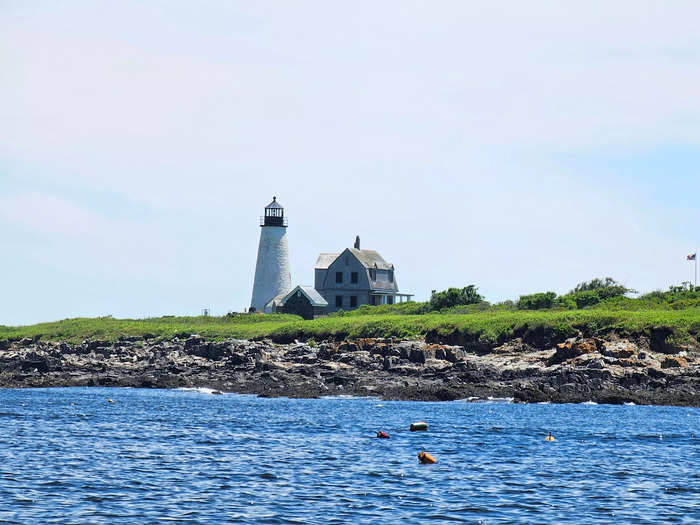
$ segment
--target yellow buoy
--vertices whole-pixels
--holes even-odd
[[[110,397],[108,400],[109,403],[113,403],[113,401]]]
[[[418,458],[420,463],[423,464],[433,464],[437,463],[437,461],[433,456],[426,452],[422,451],[418,453]]]
[[[546,437],[545,436],[545,441],[555,441],[555,439],[553,435],[552,435],[550,431]]]

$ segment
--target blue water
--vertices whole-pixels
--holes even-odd
[[[530,523],[692,523],[700,521],[700,409],[666,407],[581,405],[522,405],[503,402],[467,403],[388,402],[371,399],[290,400],[231,395],[215,396],[195,391],[85,388],[0,390],[0,522],[5,523],[351,523],[435,522]],[[435,465],[418,465],[416,455],[425,449],[439,460]],[[407,426],[418,419],[429,422],[429,432],[410,433]],[[379,428],[391,433],[390,441],[373,438]],[[549,430],[558,440],[552,444],[542,440]]]

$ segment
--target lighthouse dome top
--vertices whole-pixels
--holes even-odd
[[[276,201],[276,197],[273,197],[273,201],[269,205],[265,207],[264,217],[261,217],[261,226],[268,226],[287,227],[287,221],[284,215],[284,208]]]
[[[283,205],[282,207],[276,200],[276,196],[273,196],[273,201],[269,204],[267,205],[265,209],[283,209]]]

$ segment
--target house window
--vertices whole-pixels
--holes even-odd
[[[393,283],[394,281],[394,271],[392,270],[390,270],[388,274],[389,278],[389,282]]]
[[[369,270],[370,274],[370,277],[372,280],[376,280],[376,269],[371,269]]]
[[[351,283],[353,284],[357,284],[358,282],[358,273],[356,272],[351,272]]]
[[[336,272],[336,276],[335,281],[337,283],[342,283],[343,281],[343,272]]]
[[[338,307],[342,307],[343,303],[343,296],[339,295],[335,296],[335,306]]]
[[[392,296],[388,296],[387,299],[388,304],[390,304],[390,305],[394,303],[394,297]]]
[[[350,296],[350,306],[353,307],[357,307],[357,296]]]

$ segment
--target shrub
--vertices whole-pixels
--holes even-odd
[[[551,308],[552,307],[557,296],[555,292],[547,291],[549,292],[543,292],[527,295],[520,296],[517,305],[518,309],[525,310],[533,310]]]
[[[599,278],[592,279],[591,281],[579,283],[569,294],[576,294],[582,292],[588,292],[592,291],[597,293],[599,300],[607,299],[607,298],[625,295],[629,293],[636,293],[636,291],[626,287],[611,277],[607,277],[603,279]]]
[[[479,294],[475,285],[469,285],[461,289],[455,288],[450,288],[444,291],[431,293],[430,306],[431,310],[441,310],[445,308],[451,308],[457,306],[480,303],[484,298]]]

